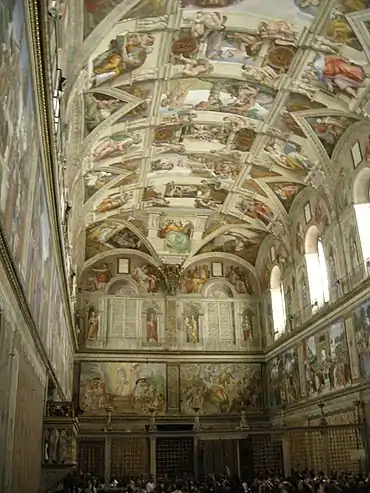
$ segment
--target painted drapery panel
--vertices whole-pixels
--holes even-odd
[[[74,360],[73,350],[69,338],[67,325],[63,305],[60,301],[61,299],[61,291],[59,279],[55,263],[52,260],[49,303],[48,322],[48,326],[53,326],[53,331],[48,331],[46,335],[48,339],[47,348],[47,353],[53,368],[58,376],[60,384],[65,394],[67,399],[71,399],[72,395]]]
[[[353,319],[356,341],[356,346],[358,353],[360,372],[362,378],[366,380],[370,380],[370,301],[367,301],[356,308],[353,313]]]
[[[0,442],[0,490],[9,491],[9,482],[10,480],[9,467],[13,444],[11,439],[14,428],[14,383],[16,383],[17,369],[17,359],[9,356],[14,354],[15,336],[15,328],[14,323],[8,313],[6,305],[0,297],[0,395],[0,435],[2,438]]]
[[[53,285],[56,281],[52,279],[52,267],[55,262],[53,251],[52,229],[49,215],[40,144],[37,129],[35,88],[33,82],[27,22],[27,14],[23,0],[8,0],[0,3],[0,42],[2,47],[0,57],[0,92],[1,96],[0,113],[0,217],[19,276],[23,284],[29,306],[41,339],[59,379],[64,381],[63,386],[67,397],[71,393],[69,373],[63,366],[70,364],[68,360],[61,364],[55,351],[53,356],[50,349],[56,342],[55,337],[67,338],[67,328],[64,310],[50,321],[48,312],[54,313],[62,306],[60,285],[57,297]]]
[[[304,354],[304,377],[306,389],[305,389],[307,397],[316,396],[325,392],[336,390],[348,386],[351,382],[351,375],[349,357],[344,321],[342,319],[337,321],[321,332],[305,340],[303,348]]]

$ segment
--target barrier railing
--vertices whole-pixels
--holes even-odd
[[[154,457],[158,473],[163,470],[172,471],[174,463],[179,471],[179,463],[186,462],[187,457],[194,457],[195,461],[186,472],[193,476],[195,471],[201,475],[222,470],[226,462],[233,474],[239,473],[245,478],[253,478],[268,471],[276,473],[284,472],[288,476],[292,470],[300,471],[308,469],[315,471],[345,471],[358,474],[367,470],[366,429],[364,425],[354,423],[349,425],[302,427],[277,427],[269,430],[249,428],[240,432],[224,429],[181,432],[153,432],[145,431],[133,433],[127,432],[117,432],[110,435],[112,451],[108,470],[119,476],[140,476],[149,472],[149,436],[154,440],[155,448]],[[79,443],[79,467],[95,475],[102,475],[104,469],[105,445],[102,435],[81,436]]]

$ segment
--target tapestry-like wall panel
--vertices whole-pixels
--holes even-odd
[[[307,397],[319,395],[323,393],[339,389],[347,386],[351,384],[351,372],[344,320],[340,319],[322,331],[310,337],[304,341],[303,349],[304,353],[304,369],[305,393]]]
[[[290,405],[296,403],[300,398],[300,383],[298,357],[297,347],[293,347],[275,357],[269,361],[268,361],[266,370],[267,372],[268,396],[270,407],[275,407],[283,405]]]
[[[358,353],[360,373],[361,377],[366,380],[370,380],[370,301],[366,301],[355,309],[353,313],[353,321],[355,333],[356,343]]]
[[[250,412],[262,409],[262,391],[261,364],[212,363],[206,364],[190,363],[177,365],[161,363],[151,363],[83,362],[81,366],[80,387],[80,405],[86,414],[105,414],[107,405],[112,406],[115,414],[149,414],[151,409],[155,409],[159,414],[167,412],[176,413],[194,414],[197,408],[201,414],[215,414],[240,412],[242,405]]]

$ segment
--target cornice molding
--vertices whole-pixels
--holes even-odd
[[[223,351],[209,352],[209,354],[201,351],[172,351],[171,354],[165,353],[163,350],[160,352],[152,350],[142,351],[98,351],[90,350],[80,351],[76,356],[76,362],[85,362],[127,362],[148,363],[149,360],[152,363],[179,363],[181,357],[181,362],[192,363],[245,363],[249,363],[257,366],[265,361],[264,356],[262,352],[249,352]]]

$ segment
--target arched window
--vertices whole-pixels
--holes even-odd
[[[274,266],[271,272],[270,283],[270,287],[272,310],[274,329],[274,337],[275,339],[281,336],[285,332],[286,322],[286,315],[285,298],[283,285],[281,277],[281,272],[279,266]]]
[[[363,168],[354,180],[354,206],[357,222],[357,226],[359,235],[363,258],[366,263],[370,258],[370,230],[369,226],[370,222],[370,168]]]
[[[322,242],[318,230],[316,226],[311,226],[307,232],[305,242],[305,255],[311,303],[314,312],[325,303],[329,301],[329,282],[325,256]]]

